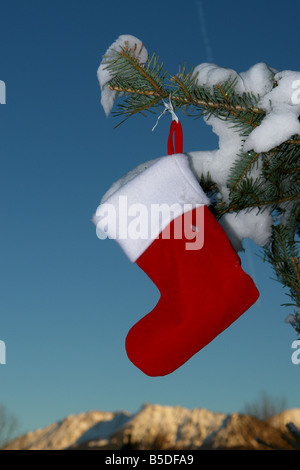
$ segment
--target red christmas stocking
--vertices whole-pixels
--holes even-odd
[[[170,232],[174,234],[174,224],[180,220],[184,236],[178,239],[174,237],[164,238],[162,233],[138,259],[137,264],[144,270],[159,289],[161,296],[155,308],[132,327],[126,338],[126,348],[129,359],[146,374],[152,376],[162,376],[174,371],[228,327],[256,301],[259,295],[253,281],[242,269],[238,255],[232,247],[225,233],[207,207],[204,206],[182,215],[170,223]],[[198,230],[202,230],[197,225],[197,212],[204,210],[203,218],[198,215],[198,219],[204,224],[204,245],[199,251],[186,249],[191,242],[192,229],[188,232],[191,225]],[[194,220],[190,223],[191,215]]]
[[[94,218],[98,228],[117,241],[131,261],[136,263],[149,277],[159,289],[161,296],[155,308],[136,323],[130,330],[126,339],[126,348],[127,354],[132,363],[149,376],[162,376],[173,372],[222,332],[257,301],[259,294],[252,280],[242,269],[239,257],[229,241],[224,231],[208,208],[209,201],[190,169],[187,156],[179,154],[160,158],[147,169],[133,178],[114,192],[105,202],[100,205]]]

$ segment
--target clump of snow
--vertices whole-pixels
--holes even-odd
[[[112,51],[117,51],[126,46],[127,43],[129,49],[132,49],[136,58],[138,58],[139,62],[143,64],[148,60],[148,53],[143,45],[142,41],[135,37],[131,35],[120,35],[116,41],[109,47],[104,56],[97,71],[97,75],[99,82],[101,90],[101,103],[107,116],[109,115],[113,106],[117,91],[109,90],[108,83],[113,77],[111,73],[107,68],[108,60],[107,56],[109,56]]]
[[[287,140],[293,135],[300,133],[300,124],[297,116],[289,111],[285,112],[283,110],[278,113],[276,111],[267,115],[260,126],[253,130],[249,137],[247,139],[244,146],[244,150],[247,151],[252,149],[257,152],[266,152]]]
[[[195,67],[194,71],[197,75],[195,80],[197,85],[210,89],[212,91],[213,87],[218,84],[222,84],[228,81],[235,81],[235,90],[236,94],[251,93],[262,96],[271,90],[273,86],[273,80],[276,70],[263,63],[256,64],[247,71],[239,74],[235,71],[233,69],[220,67],[215,64],[207,63],[202,63]]]
[[[285,319],[285,323],[290,324],[293,326],[297,325],[296,324],[296,320],[295,315],[291,314],[289,314]]]
[[[227,184],[230,171],[243,144],[243,138],[231,126],[229,123],[212,116],[205,121],[210,125],[219,138],[219,149],[212,151],[196,151],[187,153],[190,159],[190,165],[199,182],[202,175],[206,176],[209,172],[211,178],[216,184],[223,199],[226,203],[229,203],[229,191]],[[266,209],[262,212],[258,213],[257,209],[247,211],[243,210],[237,213],[226,214],[220,219],[220,223],[225,231],[236,251],[243,251],[243,239],[248,238],[252,240],[259,246],[265,246],[268,242],[272,234],[272,229],[273,219],[270,210]],[[249,177],[256,179],[259,175],[261,163],[258,160],[258,164],[249,171]]]
[[[277,71],[264,63],[258,63],[253,66],[247,71],[239,74],[240,79],[240,83],[242,83],[241,90],[247,93],[252,93],[255,95],[263,96],[272,90],[274,81],[274,75]],[[238,87],[236,90],[238,94],[240,91]]]
[[[250,93],[260,98],[257,106],[266,111],[266,116],[260,125],[254,129],[246,139],[240,136],[228,122],[213,116],[206,119],[206,123],[212,126],[213,132],[219,136],[219,149],[208,152],[189,152],[191,166],[198,180],[209,173],[212,179],[216,184],[225,202],[229,202],[229,191],[227,184],[230,171],[241,149],[245,152],[253,150],[259,153],[268,151],[296,134],[300,134],[300,123],[298,118],[300,114],[300,73],[288,71],[280,72],[264,63],[255,64],[246,72],[238,73],[229,68],[223,68],[213,64],[204,63],[199,65],[194,69],[197,74],[196,81],[198,85],[212,90],[215,85],[224,83],[229,80],[235,81],[235,90],[236,94]],[[242,239],[249,238],[259,245],[264,246],[269,242],[272,232],[273,219],[270,210],[266,209],[262,213],[254,209],[250,211],[241,211],[224,215],[220,222],[232,243],[238,251],[242,249]],[[261,158],[259,157],[256,164],[247,174],[255,180],[260,176]]]
[[[225,201],[229,202],[229,192],[227,185],[228,176],[233,164],[237,157],[237,153],[240,151],[242,143],[241,137],[239,135],[234,129],[229,122],[220,119],[214,116],[211,116],[207,119],[205,119],[207,124],[211,125],[214,133],[218,135],[219,139],[219,149],[213,151],[201,152],[191,152],[188,154],[191,159],[191,165],[198,179],[201,180],[201,175],[209,173],[213,181],[217,183],[219,189]]]
[[[195,81],[198,86],[202,86],[206,88],[212,89],[214,85],[223,83],[229,80],[232,81],[238,78],[238,74],[234,70],[227,68],[223,68],[211,63],[202,63],[195,67],[194,72],[197,76]]]
[[[289,139],[294,135],[300,134],[300,123],[298,118],[300,114],[300,99],[299,95],[300,85],[300,72],[286,71],[277,73],[274,77],[277,86],[263,96],[257,105],[266,111],[266,115],[261,124],[251,132],[244,145],[244,150],[247,151],[252,149],[257,152],[266,152]]]
[[[246,140],[243,147],[245,151],[253,150],[259,153],[268,151],[297,134],[300,134],[300,123],[298,118],[300,114],[300,72],[286,71],[279,72],[263,63],[256,64],[247,71],[239,74],[230,68],[219,67],[214,64],[204,63],[195,67],[194,72],[197,73],[196,81],[197,85],[212,90],[215,85],[224,83],[227,81],[235,81],[235,90],[236,94],[251,93],[261,98],[256,106],[266,111],[266,115],[260,126],[254,129]],[[278,85],[274,87],[274,82]]]
[[[239,213],[230,213],[226,214],[221,218],[220,223],[234,247],[237,251],[241,251],[243,248],[242,241],[246,238],[252,239],[258,246],[265,246],[268,242],[272,234],[272,228],[273,218],[269,211],[258,212],[257,208],[250,211],[241,210]]]
[[[300,308],[298,308],[296,313],[294,314],[290,314],[286,317],[285,322],[285,323],[290,324],[294,327],[299,323],[300,325]]]

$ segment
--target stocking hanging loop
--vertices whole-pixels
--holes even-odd
[[[182,127],[180,122],[175,112],[173,107],[171,97],[171,93],[169,97],[169,102],[167,103],[163,100],[162,100],[165,108],[158,118],[156,123],[152,130],[153,132],[158,124],[159,120],[165,113],[165,112],[169,111],[172,117],[172,121],[168,141],[168,154],[171,155],[175,153],[183,153],[183,138]],[[174,135],[175,150],[174,152],[173,139],[173,133]]]
[[[175,153],[183,153],[183,136],[182,127],[180,121],[172,120],[168,141],[168,154],[171,155]],[[173,139],[173,133],[174,135],[175,150],[174,152]]]

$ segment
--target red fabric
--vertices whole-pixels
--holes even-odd
[[[178,121],[172,120],[168,139],[168,155],[172,155],[176,153],[182,153],[183,151],[183,136],[182,127],[180,121]],[[174,151],[173,140],[173,133],[174,135],[175,150]]]
[[[163,232],[138,259],[137,263],[159,289],[161,296],[155,308],[132,327],[126,338],[126,348],[127,354],[132,363],[149,376],[161,376],[169,374],[182,365],[196,353],[209,343],[254,304],[259,297],[259,293],[252,280],[242,269],[239,257],[231,245],[223,229],[205,205],[204,210],[204,244],[201,250],[187,250],[185,243],[192,241],[185,236],[179,239],[172,237],[163,239]],[[196,211],[202,210],[198,208],[192,211],[193,224],[196,220]],[[187,214],[180,216],[182,225]],[[171,233],[174,226],[174,220],[170,225]]]

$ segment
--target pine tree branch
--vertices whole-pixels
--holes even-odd
[[[258,125],[253,122],[253,114],[249,120],[248,120],[239,115],[235,110],[231,110],[231,112],[237,119],[241,119],[246,123],[253,127],[254,129]],[[220,85],[221,84],[217,84],[216,86],[220,91],[226,102],[230,105],[230,102],[226,92],[223,89]],[[254,112],[252,107],[251,112]],[[257,110],[258,112],[258,108],[256,108]],[[261,111],[264,113],[262,110]]]
[[[290,290],[289,294],[297,307],[300,308],[300,285],[299,262],[297,244],[294,239],[290,238],[289,229],[281,225],[273,227],[272,245],[265,249],[265,259],[272,265],[278,281]],[[297,324],[295,328],[297,331]]]
[[[299,258],[293,257],[291,257],[291,259],[295,272],[299,286],[299,288],[296,289],[300,292],[300,278],[299,263]]]
[[[245,209],[259,208],[267,206],[272,206],[295,200],[300,199],[300,194],[290,195],[292,196],[287,196],[272,200],[262,200],[257,196],[256,196],[255,192],[251,192],[253,193],[248,193],[248,196],[252,197],[254,201],[253,203],[238,204],[238,203],[228,206],[223,202],[218,204],[220,208],[218,211],[219,217],[227,213],[236,212]]]
[[[172,100],[183,106],[184,105],[194,106],[206,108],[214,110],[222,110],[227,111],[231,113],[235,116],[237,115],[236,112],[249,112],[254,113],[259,115],[266,114],[264,110],[254,107],[244,107],[238,104],[234,105],[229,103],[227,104],[210,101],[201,100],[194,97],[187,98],[183,98],[176,95],[172,94]],[[162,88],[159,93],[158,90],[148,89],[143,90],[137,89],[133,89],[129,87],[124,87],[110,84],[109,82],[108,86],[112,91],[116,91],[121,92],[127,94],[135,94],[160,97],[161,99],[165,99],[169,97],[171,93],[165,93]],[[253,127],[257,127],[255,125],[251,124]],[[177,78],[175,81],[177,82]],[[300,140],[299,143],[300,146]]]
[[[127,94],[136,94],[150,96],[155,96],[160,98],[166,98],[167,94],[163,95],[151,89],[152,90],[144,90],[134,89],[119,86],[115,85],[110,85],[112,84],[108,83],[108,86],[110,90],[120,92]]]
[[[264,153],[242,151],[237,155],[228,177],[229,201],[225,203],[220,195],[218,186],[209,175],[202,175],[200,183],[212,201],[211,209],[218,219],[227,213],[238,212],[242,210],[249,211],[256,209],[261,212],[266,209],[271,213],[283,216],[284,224],[272,225],[272,241],[264,248],[265,260],[271,264],[279,281],[290,290],[290,296],[298,307],[300,306],[300,287],[299,252],[295,234],[300,235],[300,197],[299,182],[300,135],[294,135],[286,141]],[[238,94],[235,89],[236,82],[231,80],[211,86],[199,86],[193,67],[187,74],[185,65],[176,75],[168,75],[168,83],[166,84],[167,71],[163,71],[163,65],[155,54],[144,64],[139,63],[136,48],[132,50],[127,46],[120,51],[113,51],[106,61],[108,70],[113,77],[108,84],[109,89],[116,92],[123,99],[114,115],[129,117],[137,113],[159,112],[164,100],[171,98],[175,110],[182,109],[186,114],[191,107],[189,115],[210,117],[211,115],[228,122],[242,137],[246,137],[259,126],[266,115],[266,110],[259,108],[259,97],[249,93]],[[254,181],[251,175],[255,175]]]
[[[257,114],[265,114],[264,110],[254,107],[244,107],[240,105],[235,105],[228,103],[227,104],[210,101],[207,101],[193,98],[189,100],[190,99],[183,99],[178,97],[175,95],[171,98],[183,104],[195,105],[201,107],[210,108],[216,110],[218,109],[228,111],[236,117],[236,111],[243,112],[251,112]]]
[[[187,88],[183,83],[178,76],[172,76],[171,79],[171,81],[176,82],[183,91],[186,96],[186,99],[189,101],[187,102],[192,102],[193,100],[193,99]]]
[[[245,153],[241,153],[238,158],[234,163],[229,176],[228,181],[228,185],[231,190],[235,191],[249,171],[257,161],[260,156],[260,153],[250,152]]]
[[[300,167],[296,167],[294,168],[282,169],[282,173],[284,174],[288,174],[299,173],[300,171]]]
[[[141,76],[147,81],[148,81],[151,86],[156,92],[160,96],[164,97],[164,93],[159,84],[148,72],[148,70],[150,69],[146,70],[144,65],[140,63],[138,59],[135,56],[135,48],[133,51],[133,55],[131,49],[128,48],[128,41],[125,48],[125,50],[123,47],[120,51],[120,56],[124,57]]]

